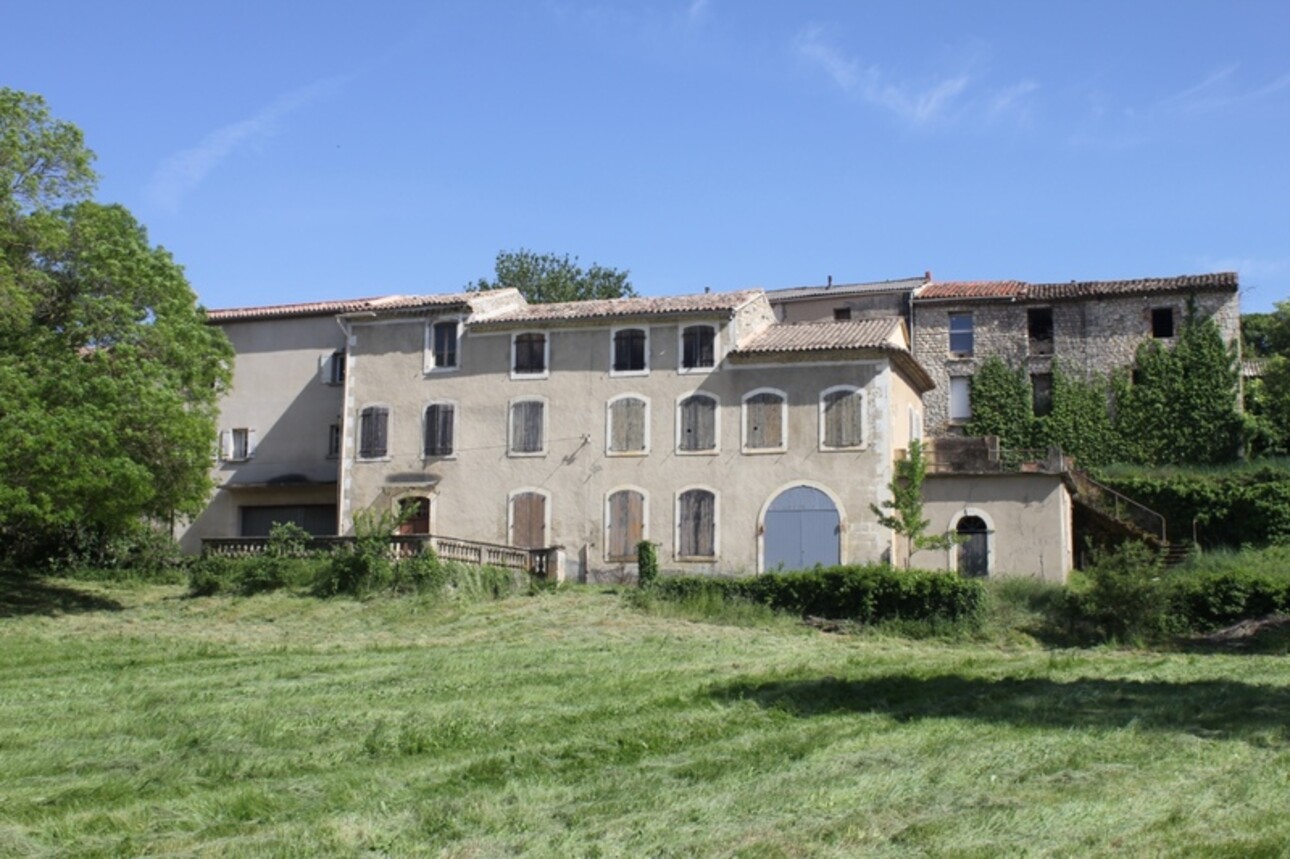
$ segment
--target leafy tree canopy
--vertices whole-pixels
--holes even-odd
[[[888,486],[891,497],[879,505],[871,504],[870,508],[880,525],[905,538],[906,546],[904,565],[909,570],[913,554],[924,549],[946,549],[955,544],[954,536],[947,534],[927,534],[930,519],[924,517],[922,485],[926,475],[926,467],[920,440],[914,438],[910,443],[907,457],[896,463],[895,476]]]
[[[0,554],[27,559],[80,534],[99,538],[133,529],[144,516],[160,520],[199,510],[209,491],[209,455],[214,437],[218,398],[228,382],[233,351],[219,330],[209,326],[181,269],[166,251],[149,243],[145,230],[124,207],[90,201],[94,188],[93,157],[75,126],[51,118],[41,97],[0,88],[0,336],[5,344],[0,352]]]
[[[480,279],[467,287],[470,292],[514,287],[531,303],[548,303],[630,297],[637,295],[629,280],[629,272],[593,264],[585,270],[580,266],[576,256],[571,259],[568,255],[538,254],[526,249],[515,251],[499,251],[495,263],[495,275],[493,280]]]

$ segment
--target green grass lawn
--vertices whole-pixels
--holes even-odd
[[[733,627],[634,609],[619,592],[576,589],[485,603],[440,605],[416,598],[325,601],[279,594],[250,598],[184,598],[181,588],[58,585],[22,589],[0,582],[0,856],[499,856],[1205,855],[1290,856],[1290,657],[1047,650],[1015,639],[1005,646],[825,634],[782,619]]]

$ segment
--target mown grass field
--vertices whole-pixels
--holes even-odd
[[[1016,638],[1004,645],[825,634],[786,620],[724,625],[639,610],[613,591],[574,589],[485,603],[441,605],[418,598],[326,601],[292,596],[185,598],[181,588],[54,584],[17,590],[0,585],[0,856],[804,856],[1193,855],[1246,857],[1290,854],[1290,657],[1047,650]]]

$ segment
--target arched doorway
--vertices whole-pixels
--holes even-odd
[[[816,565],[832,566],[841,563],[841,517],[837,507],[828,494],[812,486],[800,485],[785,489],[777,495],[766,510],[764,524],[763,569],[767,571],[808,569]]]
[[[400,535],[425,535],[430,533],[430,498],[418,496],[400,499],[398,505],[399,522],[396,533]]]
[[[961,518],[957,523],[956,532],[960,541],[958,548],[958,569],[960,574],[966,577],[987,577],[989,572],[989,530],[985,521],[980,516],[968,515]]]

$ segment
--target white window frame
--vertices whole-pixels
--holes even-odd
[[[679,325],[677,331],[677,373],[682,374],[712,373],[722,361],[720,327],[714,324],[701,322],[692,322]],[[704,327],[711,329],[713,336],[713,364],[709,367],[699,367],[687,368],[683,365],[684,357],[684,336],[687,328]]]
[[[449,460],[457,458],[458,450],[458,428],[460,409],[458,402],[454,400],[442,399],[437,399],[425,402],[421,411],[421,428],[420,445],[421,459],[426,460]],[[426,421],[428,409],[434,406],[450,406],[453,410],[453,445],[452,452],[447,454],[427,454],[425,448],[425,441],[427,425]]]
[[[424,333],[424,349],[423,372],[427,374],[454,372],[461,369],[463,356],[462,347],[464,327],[462,317],[437,317],[427,321]],[[456,339],[456,364],[439,366],[435,360],[434,340],[434,326],[446,323],[455,323],[456,327],[455,335]]]
[[[605,427],[605,455],[609,457],[639,457],[649,455],[651,448],[651,417],[652,413],[650,398],[638,392],[626,392],[610,398],[606,404]],[[617,451],[612,449],[613,433],[613,407],[616,402],[627,399],[634,399],[644,402],[645,409],[643,433],[644,449],[635,451]]]
[[[676,493],[674,500],[673,549],[673,561],[683,563],[713,563],[721,558],[721,544],[720,513],[721,505],[720,494],[715,487],[704,485],[689,485],[681,487]],[[712,556],[693,556],[680,554],[681,542],[681,500],[684,495],[695,490],[707,491],[713,498],[713,532],[712,536],[713,552]]]
[[[518,495],[535,494],[544,497],[544,532],[548,546],[554,545],[551,528],[552,516],[552,497],[549,491],[540,487],[530,486],[515,489],[507,494],[506,511],[506,543],[509,547],[515,545],[513,538],[514,518],[514,500]]]
[[[390,404],[382,402],[375,403],[365,403],[356,410],[354,423],[355,443],[355,460],[361,462],[381,462],[390,461],[392,445],[392,429],[394,422],[394,410]],[[386,449],[383,455],[371,457],[362,456],[362,415],[367,409],[386,408]]]
[[[972,419],[971,389],[971,376],[963,375],[950,376],[948,388],[948,419],[951,424],[961,424],[966,423]],[[956,414],[955,406],[956,398],[955,391],[961,387],[961,395],[966,407],[966,414]]]
[[[868,425],[869,421],[868,396],[867,390],[860,386],[844,384],[831,386],[820,392],[818,402],[818,447],[821,452],[842,452],[867,450],[869,438]],[[829,395],[838,392],[860,395],[860,425],[861,439],[858,445],[832,446],[827,444],[826,400]]]
[[[220,459],[227,462],[242,462],[250,460],[254,457],[257,444],[257,434],[254,428],[244,427],[236,427],[220,432]],[[240,433],[243,440],[243,448],[239,456],[237,440]]]
[[[609,349],[609,376],[614,377],[640,377],[649,375],[651,363],[651,332],[648,325],[624,325],[610,328]],[[640,370],[616,370],[614,366],[616,347],[616,338],[619,333],[625,331],[640,331],[644,333],[644,368]]]
[[[347,369],[347,354],[344,348],[334,350],[326,355],[320,356],[320,382],[330,387],[344,386]]]
[[[512,332],[511,340],[509,372],[511,380],[522,380],[545,379],[549,377],[551,365],[550,359],[551,345],[551,332],[542,330],[530,330]],[[517,355],[516,344],[519,336],[539,334],[543,337],[543,371],[538,373],[526,372],[516,372],[516,359]]]
[[[675,412],[675,437],[674,450],[678,456],[708,456],[719,455],[721,448],[721,404],[719,398],[715,395],[705,391],[695,390],[680,396],[676,399]],[[699,450],[688,450],[682,449],[681,444],[683,423],[682,418],[682,406],[685,401],[696,396],[706,398],[714,402],[714,423],[713,427],[714,437],[714,445],[711,449]]]
[[[603,509],[603,549],[602,553],[603,559],[606,563],[631,563],[631,561],[626,561],[612,557],[609,552],[610,544],[611,500],[613,496],[621,492],[630,491],[636,492],[642,496],[642,540],[649,540],[650,536],[649,530],[650,518],[649,514],[650,500],[649,494],[644,488],[633,485],[621,485],[610,488],[605,494]]]
[[[771,387],[760,387],[744,394],[741,403],[741,452],[749,455],[784,453],[788,448],[788,398],[785,391]],[[780,429],[781,443],[778,447],[756,448],[749,447],[748,430],[748,403],[750,399],[761,394],[775,394],[780,400]]]
[[[549,447],[549,429],[550,411],[548,398],[540,396],[520,396],[508,401],[506,413],[507,439],[507,456],[513,458],[522,458],[543,457],[547,455]],[[514,422],[513,412],[516,405],[529,402],[537,402],[542,404],[542,445],[539,451],[515,451],[513,438]]]

